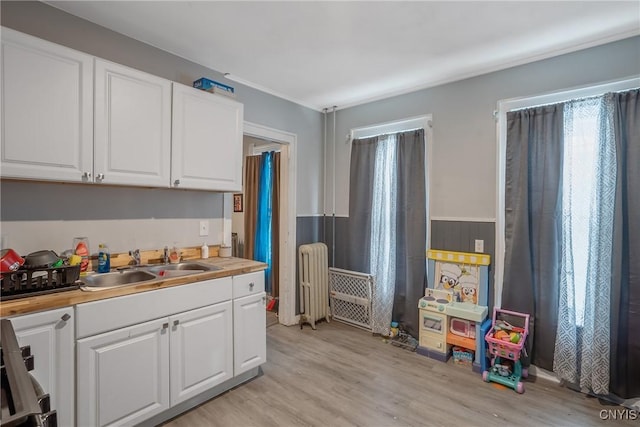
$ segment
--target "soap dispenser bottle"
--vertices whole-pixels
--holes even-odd
[[[201,258],[205,259],[209,258],[209,248],[205,241],[202,246],[201,249]]]
[[[108,273],[110,270],[110,253],[107,245],[102,243],[103,244],[99,244],[98,261],[98,273]]]

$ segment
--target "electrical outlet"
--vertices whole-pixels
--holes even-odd
[[[202,236],[208,236],[209,234],[209,222],[205,220],[204,221],[200,221],[199,230],[199,235]]]
[[[475,252],[482,253],[484,252],[484,240],[478,239],[476,239],[475,242]]]

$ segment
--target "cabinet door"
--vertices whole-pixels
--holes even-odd
[[[217,95],[173,82],[173,103],[171,177],[172,187],[226,191],[240,191],[242,184],[242,143],[243,105],[222,95]]]
[[[169,365],[169,326],[167,318],[152,321],[83,339],[77,341],[77,375],[78,381],[77,392],[77,424],[81,426],[97,426],[134,425],[169,408]]]
[[[92,172],[93,152],[93,58],[80,52],[2,27],[2,71],[2,116],[1,173],[3,177],[81,182],[89,179]]]
[[[234,375],[238,375],[256,367],[266,362],[266,295],[264,292],[259,294],[245,297],[234,300]]]
[[[203,308],[172,316],[170,320],[171,331],[170,340],[170,361],[171,405],[175,405],[211,388],[233,377],[232,303],[228,301]]]
[[[169,187],[170,177],[171,111],[171,81],[117,64],[102,60],[96,58],[95,65],[95,155],[94,169],[95,181],[111,184],[120,184]]]
[[[34,369],[31,373],[46,393],[50,393],[51,407],[57,411],[58,424],[62,426],[69,426],[74,425],[75,368],[74,355],[74,319],[72,307],[21,316],[10,319],[20,346],[30,345],[34,361]]]

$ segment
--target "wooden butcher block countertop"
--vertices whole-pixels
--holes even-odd
[[[189,261],[208,263],[221,268],[220,270],[203,272],[187,276],[158,279],[141,283],[91,291],[78,290],[64,291],[46,295],[23,298],[0,302],[0,317],[3,317],[70,306],[87,302],[127,295],[213,279],[249,273],[264,270],[268,265],[257,261],[238,258],[224,258],[216,257],[207,259],[194,259]]]

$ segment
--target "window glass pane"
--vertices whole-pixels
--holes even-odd
[[[562,270],[569,294],[569,307],[575,314],[575,324],[580,326],[583,324],[589,254],[590,218],[596,212],[592,212],[592,197],[595,191],[596,169],[600,116],[600,98],[594,98],[565,104],[564,137],[563,194],[563,221],[564,233],[563,264]]]

